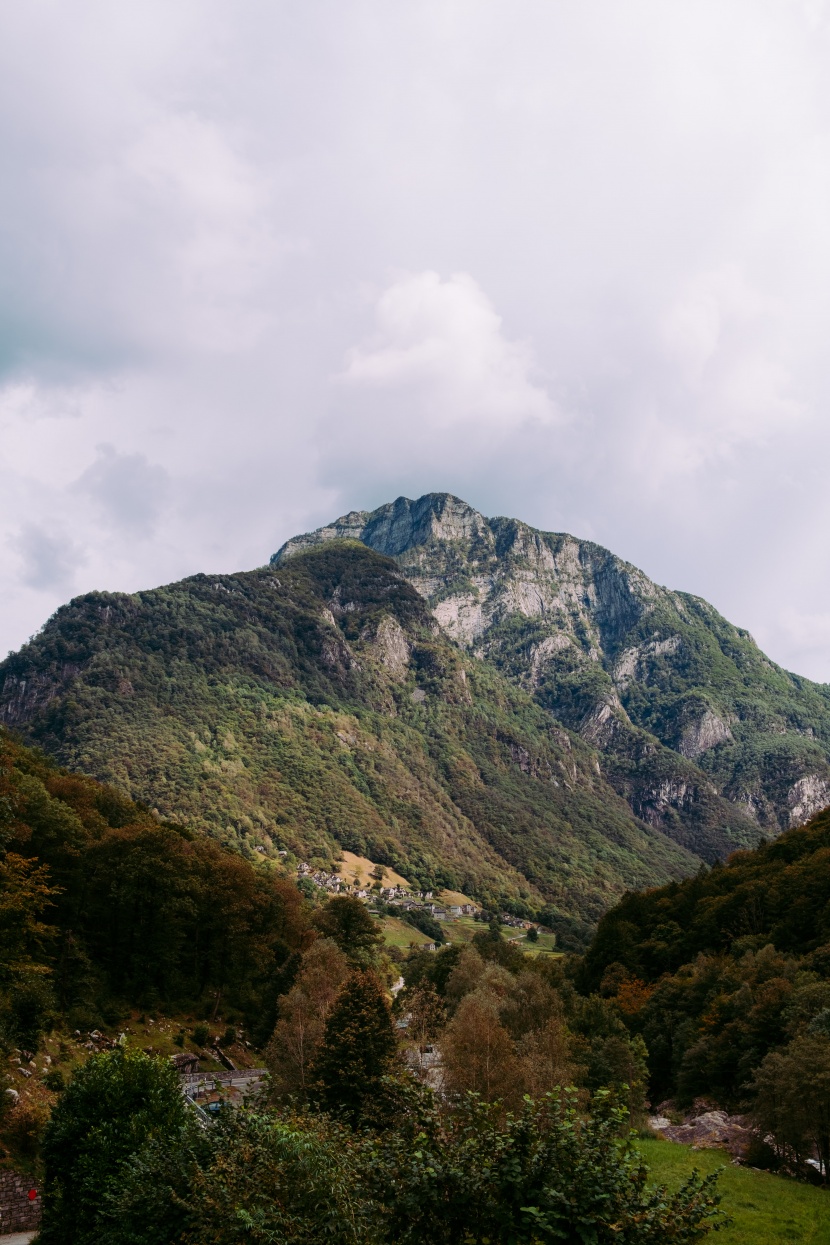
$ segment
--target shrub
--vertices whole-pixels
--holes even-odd
[[[174,1068],[165,1061],[152,1059],[142,1053],[119,1049],[93,1056],[75,1074],[55,1108],[45,1132],[43,1150],[45,1168],[43,1224],[39,1240],[45,1245],[97,1245],[102,1214],[128,1160],[152,1137],[174,1134],[185,1125],[187,1111]]]

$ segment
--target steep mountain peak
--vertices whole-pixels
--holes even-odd
[[[594,661],[615,650],[620,637],[667,591],[658,588],[644,574],[600,546],[564,533],[543,532],[511,517],[486,518],[464,501],[448,493],[430,493],[414,501],[402,497],[371,512],[353,512],[315,531],[289,540],[271,559],[272,564],[331,539],[353,538],[396,560],[409,580],[433,607],[436,618],[458,644],[476,647],[493,627],[512,615],[555,620],[557,635],[567,635]],[[545,657],[545,650],[536,653],[534,670]]]
[[[271,558],[271,563],[277,563],[298,552],[331,539],[356,539],[378,552],[397,558],[416,547],[451,542],[471,544],[477,540],[492,541],[487,519],[462,500],[448,493],[431,493],[414,500],[402,496],[372,511],[352,511],[329,524],[310,533],[292,538]]]
[[[707,601],[654,584],[643,572],[599,545],[566,534],[541,531],[511,517],[486,518],[458,497],[435,492],[414,500],[402,497],[371,512],[353,512],[327,526],[288,541],[272,559],[275,564],[327,540],[349,537],[391,557],[426,602],[443,630],[458,644],[493,663],[559,719],[601,752],[603,770],[639,817],[711,858],[724,852],[728,842],[799,824],[830,801],[830,690],[790,675],[765,658],[747,632],[731,625]]]

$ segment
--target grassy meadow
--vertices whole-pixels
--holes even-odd
[[[654,1181],[675,1188],[696,1168],[704,1175],[721,1168],[719,1185],[723,1209],[733,1221],[732,1225],[712,1238],[719,1245],[780,1245],[797,1242],[807,1245],[830,1245],[830,1192],[765,1172],[732,1165],[727,1153],[716,1150],[694,1150],[690,1147],[655,1139],[637,1143],[651,1169]]]

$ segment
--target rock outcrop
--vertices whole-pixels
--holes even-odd
[[[542,532],[512,518],[487,518],[456,496],[438,493],[412,500],[402,497],[371,512],[355,511],[316,531],[289,540],[271,560],[280,564],[298,551],[335,539],[356,540],[395,559],[410,584],[425,598],[442,630],[462,647],[491,662],[528,691],[558,719],[596,748],[599,767],[638,815],[710,860],[804,821],[830,801],[830,689],[789,674],[765,658],[747,632],[731,625],[704,600],[654,584],[644,573],[602,547],[564,533]]]

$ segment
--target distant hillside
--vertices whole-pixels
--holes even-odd
[[[696,870],[700,859],[634,816],[598,771],[594,748],[562,728],[526,691],[444,636],[424,601],[389,560],[355,542],[336,542],[272,568],[232,575],[203,576],[135,595],[90,593],[61,608],[36,638],[0,666],[1,718],[63,763],[105,780],[169,818],[198,828],[249,855],[287,856],[334,867],[344,848],[396,868],[414,883],[466,891],[485,902],[528,912],[553,902],[563,913],[594,920],[627,888],[658,884]]]
[[[803,826],[685,881],[643,893],[630,894],[604,916],[578,973],[582,990],[597,990],[616,1002],[632,1033],[642,1036],[648,1048],[653,1102],[675,1094],[686,1103],[699,1096],[744,1109],[753,1101],[753,1077],[771,1051],[790,1059],[807,1050],[800,1089],[778,1084],[778,1100],[803,1105],[814,1094],[819,1111],[823,1103],[819,1086],[826,1084],[830,1055],[830,813],[828,809]]]
[[[487,660],[598,751],[602,773],[640,818],[711,862],[739,841],[745,844],[803,822],[830,802],[830,688],[788,673],[764,657],[748,633],[731,625],[702,599],[661,587],[602,547],[567,535],[541,532],[511,518],[488,519],[449,494],[429,494],[414,502],[403,497],[372,512],[352,512],[329,526],[288,541],[271,561],[281,567],[295,552],[348,536],[395,559],[403,574],[428,603],[436,620],[464,649]]]
[[[700,955],[730,953],[736,944],[758,948],[768,943],[783,952],[804,956],[822,949],[823,972],[830,970],[830,809],[816,816],[807,826],[796,828],[755,850],[735,854],[728,864],[664,888],[628,895],[603,918],[584,964],[592,984],[598,984],[608,965],[617,961],[646,981],[656,981],[663,973],[674,972]]]

